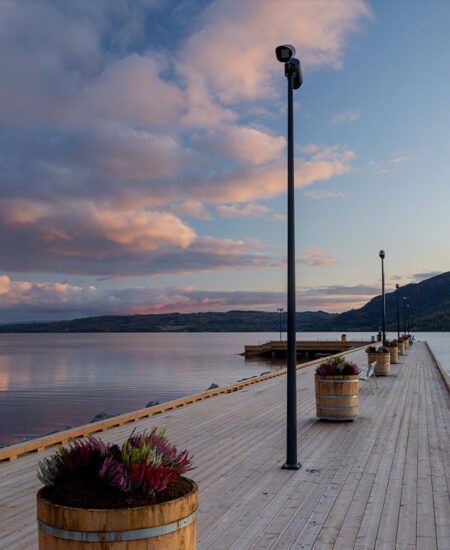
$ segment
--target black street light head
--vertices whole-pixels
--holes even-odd
[[[289,62],[296,52],[295,47],[289,44],[284,44],[279,46],[278,46],[275,51],[276,51],[276,56],[278,61],[284,63]]]
[[[400,287],[400,285],[398,284],[396,284],[396,289],[399,289]]]
[[[303,82],[302,74],[300,65],[300,61],[296,58],[292,58],[289,64],[295,67],[295,71],[293,75],[293,88],[296,89],[300,88]]]
[[[385,258],[385,254],[384,250],[380,250],[379,255],[380,258],[383,259]]]

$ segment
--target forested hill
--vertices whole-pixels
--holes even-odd
[[[0,326],[0,332],[274,332],[279,330],[279,314],[275,312],[247,311],[228,311],[230,312],[182,313],[117,316],[103,316],[48,323],[32,323]],[[409,305],[411,331],[450,331],[450,271],[420,282],[403,286],[400,290],[400,316],[402,330],[403,324],[404,303]],[[381,326],[381,296],[377,296],[360,309],[352,310],[339,314],[330,314],[322,311],[297,313],[297,331],[378,331]],[[386,293],[386,312],[387,330],[397,330],[397,311],[396,292]],[[282,316],[282,330],[286,332],[286,311]]]
[[[405,307],[409,303],[410,331],[418,330],[427,331],[450,331],[450,272],[446,272],[418,283],[414,283],[400,287],[399,292],[400,300],[400,322],[403,329]],[[371,331],[381,329],[381,296],[377,296],[360,309],[347,311],[318,325],[318,330],[324,330]],[[397,324],[397,297],[395,291],[386,294],[386,322],[387,330],[396,330]]]
[[[45,323],[32,323],[0,326],[0,332],[267,332],[278,331],[280,326],[280,318],[278,312],[240,311],[231,311],[227,312],[212,312],[183,314],[179,313],[120,316],[104,316],[84,318],[68,321]],[[321,311],[297,313],[297,324],[298,330],[314,330],[312,327],[336,316],[336,314],[330,314]],[[284,332],[286,329],[286,313],[282,317],[282,325]]]

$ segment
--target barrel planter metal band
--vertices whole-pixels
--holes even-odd
[[[120,509],[89,509],[58,505],[46,500],[42,495],[42,489],[37,496],[37,503],[39,550],[84,550],[88,547],[93,550],[139,550],[143,549],[164,550],[171,548],[179,550],[196,550],[196,537],[198,498],[198,488],[195,482],[188,480],[192,488],[190,492],[182,497],[158,504]]]
[[[353,420],[357,417],[358,411],[359,375],[338,376],[336,375],[319,375],[315,374],[316,400],[317,418],[325,420],[338,421]]]
[[[102,532],[98,533],[82,531],[70,531],[56,528],[50,525],[44,523],[38,519],[38,526],[39,530],[51,536],[67,540],[87,542],[109,542],[132,541],[146,539],[168,534],[188,526],[197,519],[197,511],[184,518],[172,523],[155,527],[124,531]]]

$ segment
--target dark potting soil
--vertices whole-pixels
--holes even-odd
[[[179,498],[189,493],[193,488],[191,480],[180,477],[174,481],[164,490],[153,496],[146,495],[136,491],[124,492],[107,484],[101,479],[87,481],[79,479],[71,479],[61,483],[56,487],[43,487],[41,494],[43,498],[55,504],[66,506],[82,508],[109,509],[118,509],[158,504]]]

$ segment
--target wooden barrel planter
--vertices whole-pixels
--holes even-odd
[[[358,414],[359,375],[321,375],[315,374],[315,380],[316,402],[317,418],[325,420],[338,421],[354,420]]]
[[[390,359],[391,364],[395,364],[398,363],[398,356],[399,350],[397,345],[393,346],[387,346],[389,347]]]
[[[399,341],[398,344],[398,351],[399,355],[405,355],[405,346],[403,341]]]
[[[369,365],[377,360],[378,356],[379,355],[375,352],[376,353],[367,353],[367,356]]]
[[[389,352],[385,353],[377,353],[377,361],[375,366],[374,371],[377,376],[379,375],[384,376],[389,376],[390,372],[390,353]]]
[[[192,550],[196,548],[197,509],[198,505],[198,485],[190,479],[193,489],[185,496],[159,504],[120,509],[89,509],[64,506],[52,503],[41,496],[42,490],[37,493],[37,506],[39,545],[39,550],[80,550],[84,549],[101,550]]]

